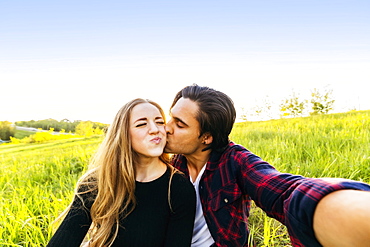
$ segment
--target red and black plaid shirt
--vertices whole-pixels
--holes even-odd
[[[243,147],[231,142],[223,153],[212,152],[199,185],[199,190],[204,216],[216,246],[247,246],[248,234],[248,225],[249,207],[251,199],[269,215],[287,226],[293,246],[307,246],[312,247],[321,246],[314,236],[313,227],[313,214],[318,201],[324,196],[331,192],[342,189],[351,189],[370,190],[369,185],[353,181],[345,180],[341,182],[330,182],[320,179],[315,179],[279,172],[269,164]],[[173,165],[189,177],[186,159],[183,155],[175,155]]]

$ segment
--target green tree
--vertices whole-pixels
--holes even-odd
[[[310,112],[310,115],[325,114],[326,114],[331,110],[333,110],[333,107],[335,100],[332,99],[332,90],[326,90],[324,94],[322,94],[315,88],[311,94],[311,101],[310,101],[312,105],[312,112]]]
[[[282,117],[293,116],[293,117],[302,116],[304,111],[306,107],[307,100],[303,100],[302,102],[294,92],[293,93],[290,98],[283,100],[279,107],[280,107],[280,112],[282,113],[281,115]]]
[[[242,121],[247,121],[247,112],[245,108],[243,106],[241,109],[241,113],[240,118]]]
[[[89,136],[94,135],[94,126],[92,122],[90,121],[81,121],[76,127],[75,133],[78,135],[85,136]]]
[[[253,114],[255,116],[260,120],[268,118],[272,118],[271,112],[272,106],[272,104],[270,100],[268,95],[265,95],[267,96],[261,98],[259,101],[258,105],[257,105],[252,108]]]
[[[15,135],[15,128],[12,124],[11,122],[5,121],[0,121],[0,139],[5,140],[10,140],[10,137]]]

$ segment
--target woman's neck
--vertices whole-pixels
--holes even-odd
[[[149,182],[154,180],[158,178],[163,175],[166,171],[167,169],[167,165],[158,158],[154,158],[156,159],[142,159],[135,165],[136,177],[136,181],[141,182]]]

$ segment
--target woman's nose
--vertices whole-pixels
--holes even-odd
[[[158,133],[159,131],[159,129],[156,123],[150,123],[149,128],[149,133]]]

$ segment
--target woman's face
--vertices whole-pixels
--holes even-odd
[[[147,158],[160,156],[163,152],[164,147],[166,144],[166,140],[165,123],[163,118],[159,110],[153,105],[149,103],[142,103],[133,107],[130,119],[130,131],[129,131],[132,142],[132,146],[134,151],[141,157],[145,157]]]

